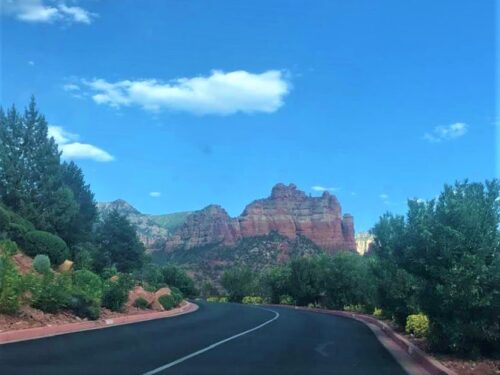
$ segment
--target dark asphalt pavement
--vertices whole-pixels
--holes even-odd
[[[220,341],[261,325],[277,316],[274,312],[250,306],[231,304],[213,304],[201,303],[198,312],[172,318],[163,319],[4,345],[0,345],[0,375],[18,374],[143,374],[180,359]],[[164,370],[158,374],[211,374],[215,375],[264,374],[406,374],[401,367],[378,341],[369,328],[357,321],[345,318],[277,307],[268,308],[279,313],[279,317],[265,326],[229,341]]]

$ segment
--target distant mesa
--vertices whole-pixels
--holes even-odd
[[[127,216],[137,226],[141,238],[150,251],[161,251],[170,252],[183,249],[185,250],[215,244],[231,247],[244,238],[268,235],[274,232],[291,239],[301,236],[305,237],[327,252],[332,253],[342,250],[356,251],[357,247],[355,237],[353,216],[343,213],[337,197],[325,191],[321,197],[311,197],[292,184],[287,185],[280,183],[272,188],[271,195],[267,198],[257,200],[247,205],[240,216],[233,218],[219,205],[210,205],[199,211],[177,213],[166,215],[143,215],[123,200],[99,204],[100,211],[104,213],[114,208]]]

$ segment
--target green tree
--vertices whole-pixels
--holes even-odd
[[[71,219],[65,229],[64,239],[71,245],[77,243],[86,242],[90,240],[93,226],[97,219],[98,214],[93,192],[91,190],[89,185],[85,183],[84,176],[80,168],[73,162],[64,162],[61,167],[63,183],[72,191],[73,198],[78,206],[78,211]]]
[[[138,237],[135,229],[125,216],[121,215],[115,209],[104,218],[102,223],[98,226],[96,234],[96,244],[98,248],[95,259],[95,265],[97,270],[101,271],[105,268],[115,266],[118,271],[123,272],[130,272],[141,268],[143,264],[145,249]]]
[[[224,272],[221,279],[222,286],[224,287],[228,294],[230,301],[235,302],[241,302],[244,297],[253,293],[255,284],[254,286],[255,281],[254,274],[249,268],[243,267],[235,267]]]

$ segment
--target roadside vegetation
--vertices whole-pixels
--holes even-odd
[[[139,285],[152,292],[167,286],[173,290],[165,305],[170,309],[179,305],[185,296],[194,296],[197,292],[192,281],[183,269],[172,265],[158,266],[152,264],[134,228],[125,217],[114,211],[103,217],[99,218],[94,196],[80,168],[74,163],[61,161],[61,154],[54,139],[48,137],[48,125],[32,100],[23,114],[13,107],[6,112],[0,110],[0,314],[16,314],[24,304],[49,313],[69,311],[81,318],[99,319],[102,307],[121,312],[128,300],[129,292]],[[34,259],[32,269],[21,273],[12,259],[19,251]],[[149,307],[141,300],[136,300],[135,305],[141,309]]]
[[[377,317],[390,319],[417,337],[426,337],[431,351],[471,356],[484,355],[498,355],[500,350],[500,270],[499,241],[500,207],[499,182],[495,180],[484,183],[457,182],[453,185],[446,185],[438,198],[429,201],[409,200],[407,214],[402,216],[385,213],[373,229],[375,243],[368,255],[363,256],[350,252],[341,252],[331,256],[324,255],[298,258],[284,265],[269,268],[259,275],[243,267],[227,270],[221,279],[230,302],[292,304],[373,314]]]

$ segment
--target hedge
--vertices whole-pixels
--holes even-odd
[[[69,250],[65,242],[59,237],[48,232],[40,231],[29,231],[25,236],[24,252],[28,255],[33,257],[39,254],[44,254],[48,256],[53,264],[58,265],[60,264],[69,257]]]

